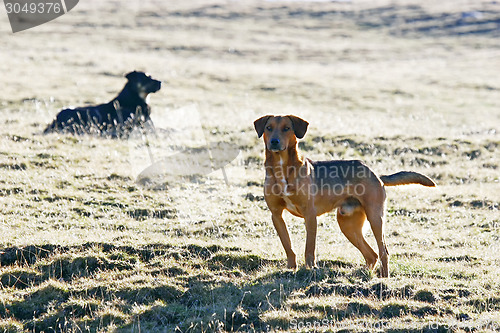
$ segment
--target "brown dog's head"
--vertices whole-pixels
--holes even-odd
[[[299,138],[299,139],[303,138],[307,130],[308,122],[298,117],[292,115],[284,116],[276,116],[268,115],[258,119],[254,122],[254,126],[259,138],[264,134],[264,139],[267,150],[274,152],[284,151],[289,147],[296,144],[296,139]]]

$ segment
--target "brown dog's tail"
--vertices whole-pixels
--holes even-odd
[[[402,171],[391,175],[384,175],[380,177],[385,186],[394,186],[410,184],[419,184],[430,187],[435,187],[436,185],[433,180],[426,176],[422,174],[416,172],[406,171]]]

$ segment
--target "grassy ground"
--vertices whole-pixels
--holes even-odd
[[[498,188],[500,109],[500,5],[490,1],[387,1],[344,3],[201,1],[153,1],[130,2],[85,0],[66,16],[36,29],[12,35],[5,16],[0,22],[0,70],[4,79],[0,95],[0,261],[0,332],[283,332],[298,331],[484,332],[500,330],[500,229]],[[363,269],[363,258],[341,234],[333,213],[319,218],[318,269],[289,271],[263,199],[263,146],[254,133],[252,121],[267,113],[293,113],[310,121],[310,130],[299,146],[306,156],[317,159],[363,159],[380,175],[406,169],[427,173],[440,185],[435,189],[410,186],[388,189],[387,226],[391,279],[381,279]],[[124,84],[122,74],[134,69],[145,70],[167,84],[150,101],[159,134],[148,137],[156,160],[187,147],[194,156],[207,144],[230,143],[240,150],[238,158],[222,172],[166,177],[156,183],[138,183],[135,178],[151,162],[142,137],[124,140],[40,134],[60,107],[109,101]],[[304,222],[285,215],[297,253],[304,253]]]

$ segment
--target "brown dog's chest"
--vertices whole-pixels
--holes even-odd
[[[294,215],[299,217],[303,217],[302,207],[305,199],[301,197],[308,194],[304,193],[300,193],[300,189],[305,190],[301,186],[301,182],[295,177],[288,179],[285,177],[275,177],[275,175],[269,175],[266,179],[265,186],[265,195],[268,195],[281,198],[285,204],[284,208]]]
[[[285,203],[285,209],[287,210],[294,215],[300,217],[305,217],[299,208],[289,197],[285,196],[283,199]]]
[[[291,185],[285,182],[273,181],[269,183],[266,182],[266,195],[276,196],[282,199],[285,205],[284,208],[294,215],[299,217],[303,217],[302,211],[300,207],[301,198],[299,198],[295,192],[295,185]],[[269,189],[272,192],[268,192]]]
[[[265,183],[266,189],[266,193],[281,197],[288,197],[294,195],[296,191],[296,186],[295,182],[290,182],[284,177],[268,176]]]

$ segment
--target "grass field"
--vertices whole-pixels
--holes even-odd
[[[74,10],[53,22],[13,35],[4,12],[0,10],[0,71],[3,75],[0,93],[0,332],[448,332],[500,332],[500,218],[499,214],[500,76],[500,3],[492,1],[365,1],[343,2],[222,1],[114,1],[82,0]],[[253,121],[264,114],[297,114],[311,123],[306,137],[298,144],[304,154],[313,159],[362,159],[380,175],[407,169],[426,173],[439,183],[436,189],[413,186],[388,188],[386,235],[391,259],[389,280],[365,270],[362,256],[341,233],[332,213],[319,218],[317,270],[303,269],[305,229],[301,220],[285,214],[301,267],[296,272],[287,270],[285,256],[263,198],[263,146],[253,129]],[[147,71],[165,84],[150,100],[158,133],[147,137],[156,160],[187,148],[194,158],[209,145],[229,144],[239,150],[238,157],[222,171],[167,176],[148,182],[135,180],[151,160],[142,137],[121,140],[40,133],[61,107],[108,102],[125,84],[123,74],[135,69]],[[369,243],[376,243],[367,228]]]

